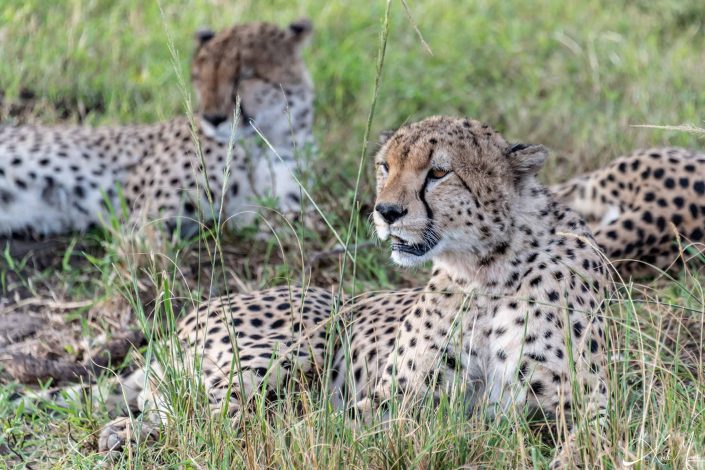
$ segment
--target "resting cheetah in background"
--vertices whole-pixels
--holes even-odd
[[[99,222],[106,214],[104,194],[115,208],[120,206],[115,184],[121,185],[133,219],[143,221],[160,215],[173,225],[177,215],[185,215],[184,221],[217,219],[222,208],[224,219],[242,220],[239,213],[247,209],[256,210],[254,197],[260,195],[278,196],[280,209],[286,212],[298,212],[300,189],[292,176],[296,163],[297,150],[312,145],[313,91],[311,79],[301,57],[301,50],[312,30],[309,20],[300,20],[283,29],[267,23],[239,24],[218,34],[204,31],[197,35],[198,44],[191,65],[192,80],[199,103],[195,132],[198,144],[194,140],[189,122],[185,117],[160,124],[91,129],[82,127],[0,126],[0,234],[25,233],[51,234],[84,229]],[[235,130],[233,146],[229,146],[237,97],[241,99],[239,127]],[[256,126],[282,158],[273,154],[251,126]],[[210,210],[207,185],[215,211]],[[197,146],[205,163],[205,168],[198,157]]]
[[[433,274],[425,289],[405,290],[388,294],[369,294],[349,301],[333,316],[334,295],[325,290],[280,287],[250,294],[217,298],[195,310],[180,321],[177,334],[186,352],[184,364],[203,363],[203,381],[213,409],[236,413],[265,380],[267,390],[273,391],[296,371],[319,378],[327,363],[326,339],[333,321],[340,322],[346,334],[337,334],[331,376],[333,402],[341,409],[353,409],[367,415],[377,403],[390,397],[393,388],[410,401],[430,390],[436,397],[454,390],[463,392],[469,405],[486,403],[499,414],[513,404],[554,414],[590,416],[605,409],[607,398],[604,357],[605,333],[601,310],[608,281],[599,253],[592,247],[593,237],[579,216],[558,203],[534,178],[547,156],[542,146],[510,145],[487,125],[465,119],[434,117],[400,128],[382,147],[377,156],[377,198],[374,215],[377,234],[384,240],[391,239],[392,259],[401,266],[414,266],[428,260],[433,261]],[[145,373],[139,371],[125,384],[138,390],[137,399],[145,416],[140,430],[130,430],[130,418],[118,418],[105,427],[100,436],[100,450],[118,450],[128,438],[152,436],[166,407],[159,391],[160,366],[153,364],[152,379],[145,390],[139,390]],[[586,394],[587,400],[574,400],[574,389]],[[577,409],[576,404],[587,402],[587,409]]]
[[[642,276],[656,273],[653,268],[665,270],[671,267],[678,268],[682,263],[678,262],[679,247],[676,242],[676,236],[669,224],[673,223],[683,238],[682,245],[697,244],[692,247],[702,252],[705,239],[705,154],[678,148],[657,148],[636,151],[631,155],[619,158],[606,167],[551,187],[558,199],[583,216],[592,230],[596,240],[611,261],[624,260],[615,263],[615,267],[624,278]]]

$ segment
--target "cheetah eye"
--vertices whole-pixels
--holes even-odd
[[[389,170],[389,167],[387,163],[385,162],[382,162],[378,163],[378,165],[382,170],[384,174],[388,174]]]
[[[436,168],[432,168],[429,172],[428,174],[428,178],[434,180],[438,180],[443,178],[449,174],[450,172],[451,171],[442,169]]]

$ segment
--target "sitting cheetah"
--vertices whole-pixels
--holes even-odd
[[[591,235],[581,218],[557,202],[534,178],[547,156],[543,146],[509,144],[487,125],[466,119],[435,117],[400,128],[381,148],[377,156],[377,198],[373,217],[379,238],[391,241],[392,261],[404,267],[433,261],[433,274],[425,289],[410,289],[387,294],[368,294],[345,302],[339,309],[333,309],[335,295],[325,290],[281,287],[249,294],[217,298],[195,310],[180,321],[177,335],[183,346],[185,364],[202,364],[203,382],[214,410],[237,413],[250,395],[263,387],[272,392],[296,370],[318,378],[326,368],[328,354],[332,354],[331,392],[335,406],[369,416],[377,404],[392,397],[392,390],[409,400],[419,399],[426,391],[437,397],[452,390],[464,393],[469,406],[484,404],[499,414],[513,405],[565,417],[598,415],[605,409],[607,398],[604,357],[605,333],[601,311],[609,279]],[[145,415],[138,430],[131,428],[130,418],[118,418],[104,428],[99,439],[101,451],[118,450],[128,438],[151,437],[167,409],[159,392],[160,368],[154,363],[147,389],[139,390],[145,376],[141,370],[125,384],[138,389],[137,400]],[[347,333],[335,335],[333,352],[325,348],[334,321]],[[578,401],[575,392],[589,398]]]
[[[702,252],[705,239],[705,154],[678,148],[661,148],[636,151],[630,155],[618,159],[606,167],[552,187],[558,199],[583,216],[592,230],[596,240],[611,261],[626,260],[615,263],[615,267],[625,279],[653,274],[655,269],[664,270],[680,265],[677,261],[679,250],[675,234],[670,226],[672,222],[683,239],[682,245],[699,244],[692,247]]]
[[[106,216],[105,197],[114,208],[120,208],[116,185],[120,185],[133,218],[163,216],[170,224],[181,214],[188,220],[240,219],[239,215],[259,195],[278,196],[280,210],[291,213],[299,210],[300,190],[292,174],[296,167],[297,150],[312,145],[313,92],[311,79],[301,56],[301,50],[312,30],[309,20],[299,20],[282,29],[267,22],[237,25],[218,34],[204,30],[197,34],[198,45],[192,60],[191,75],[199,106],[194,130],[187,118],[178,118],[166,123],[108,128],[19,126],[0,126],[0,234],[53,234],[74,230],[83,231]],[[237,96],[240,100],[238,128],[232,133]],[[255,126],[277,152],[276,156],[255,131]]]

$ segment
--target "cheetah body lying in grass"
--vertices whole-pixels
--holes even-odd
[[[301,57],[301,50],[311,32],[309,20],[300,20],[283,29],[271,24],[257,23],[237,25],[220,33],[198,32],[198,45],[192,60],[191,74],[199,105],[194,125],[186,118],[179,118],[165,123],[108,128],[20,126],[0,126],[0,234],[52,234],[88,228],[107,216],[106,201],[120,213],[120,199],[116,186],[121,186],[131,218],[143,222],[161,216],[171,225],[176,225],[177,216],[183,215],[182,226],[193,220],[210,220],[231,217],[237,221],[242,210],[255,210],[256,196],[278,196],[278,208],[285,212],[297,212],[300,205],[300,189],[295,180],[296,160],[312,143],[313,91],[311,79]],[[239,115],[238,126],[233,128],[236,111]]]
[[[426,287],[383,294],[366,294],[334,308],[335,296],[326,290],[283,287],[214,299],[180,319],[177,335],[184,356],[177,364],[201,378],[213,410],[239,416],[253,392],[274,392],[291,377],[305,374],[320,381],[330,372],[331,395],[336,406],[371,418],[376,409],[396,396],[409,405],[428,397],[436,401],[446,393],[460,393],[469,410],[483,405],[500,414],[514,407],[572,419],[603,414],[607,403],[605,368],[605,325],[601,314],[608,275],[588,229],[580,217],[559,203],[534,179],[547,154],[542,146],[510,145],[487,125],[465,119],[434,117],[401,128],[382,146],[377,156],[377,196],[374,219],[379,238],[391,241],[392,260],[405,267],[433,261],[433,275]],[[145,381],[143,369],[126,381],[144,414],[136,421],[120,416],[104,428],[99,439],[101,451],[118,450],[129,440],[152,436],[170,412],[162,391],[165,381],[160,365],[151,364],[151,378]]]
[[[705,154],[679,148],[656,148],[637,151],[628,156],[621,157],[605,167],[551,188],[559,200],[583,216],[594,233],[594,237],[609,259],[615,262],[615,267],[625,279],[653,274],[658,270],[677,268],[683,264],[678,261],[680,250],[687,245],[690,250],[702,252],[705,239]],[[677,244],[671,222],[681,238],[681,247]],[[693,252],[686,252],[687,257],[693,256]]]

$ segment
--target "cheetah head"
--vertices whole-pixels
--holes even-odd
[[[530,145],[509,145],[505,139],[486,124],[466,119],[443,117],[433,117],[402,127],[384,141],[376,156],[377,178],[377,196],[373,217],[378,236],[383,240],[391,239],[392,260],[401,266],[412,266],[431,259],[452,263],[467,262],[469,256],[477,262],[508,246],[513,232],[514,221],[525,197],[522,190],[535,176],[546,158],[546,149],[542,146]]]
[[[310,76],[301,56],[301,52],[312,32],[311,21],[302,18],[283,29],[268,23],[253,23],[237,25],[217,34],[209,30],[201,30],[196,34],[197,48],[192,59],[191,77],[198,104],[198,112],[205,135],[226,143],[231,137],[238,95],[240,99],[240,116],[237,134],[241,136],[254,133],[253,124],[270,140],[291,131],[291,121],[303,119],[310,126],[313,94]],[[302,122],[295,122],[300,127]]]

